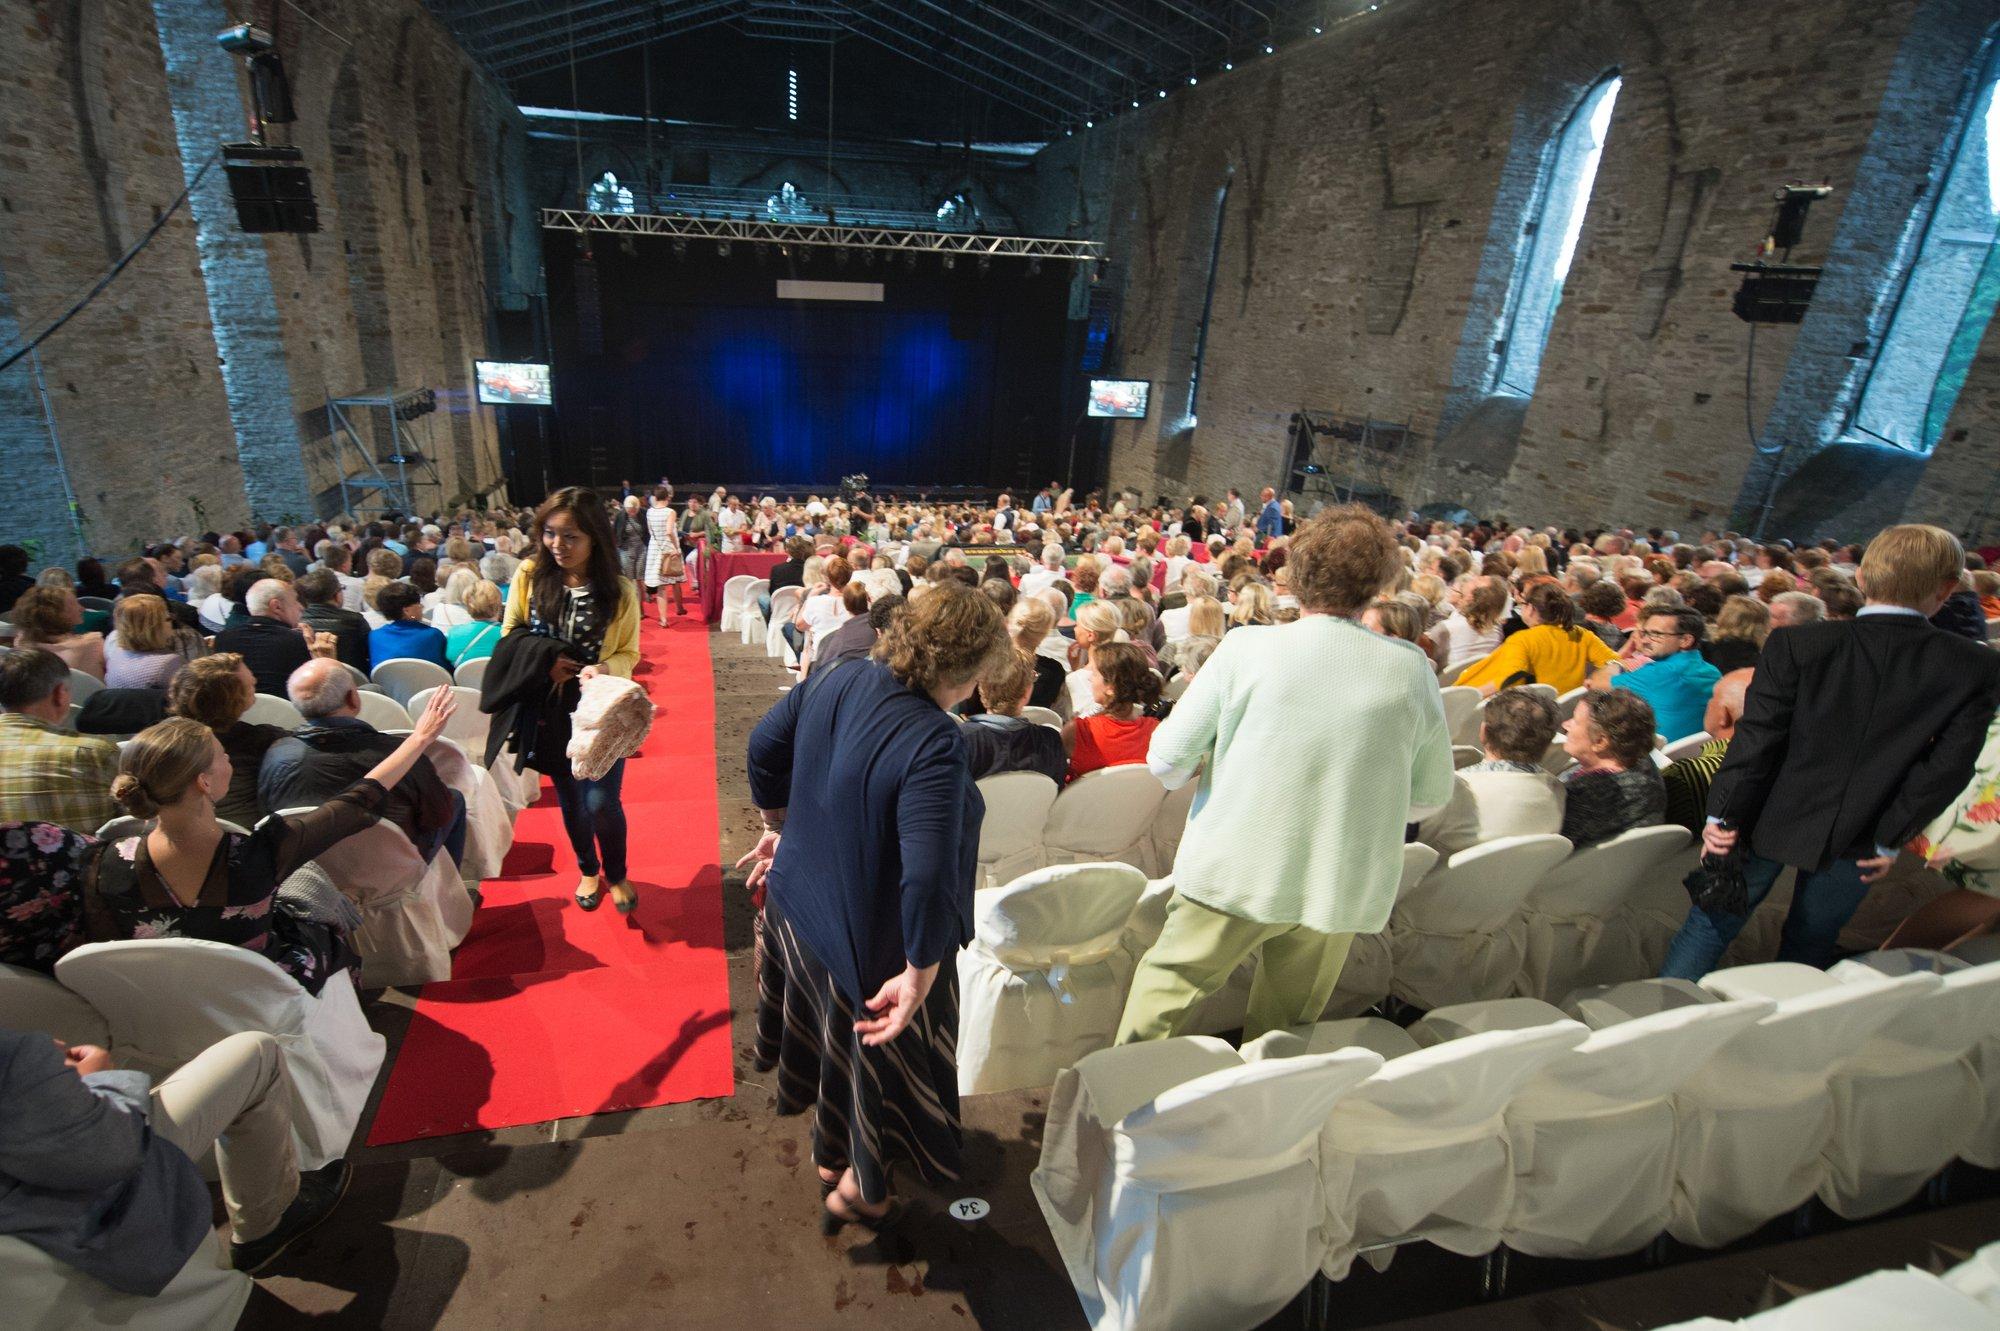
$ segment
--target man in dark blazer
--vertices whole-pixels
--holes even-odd
[[[1956,589],[1964,558],[1956,538],[1936,527],[1910,525],[1888,528],[1870,543],[1858,577],[1868,602],[1853,621],[1828,621],[1776,630],[1765,645],[1727,756],[1710,789],[1704,849],[1726,855],[1748,836],[1743,870],[1753,911],[1787,865],[1799,870],[1778,959],[1825,967],[1838,957],[1838,934],[1899,851],[1966,786],[2000,698],[2000,652],[1936,628],[1927,621]],[[1674,939],[1662,975],[1696,980],[1712,969],[1748,918],[1694,909]]]
[[[302,623],[317,632],[333,635],[337,659],[366,673],[370,668],[370,625],[363,615],[343,608],[341,604],[343,589],[338,577],[330,571],[318,570],[298,579],[292,588],[302,607]]]
[[[247,614],[241,622],[215,636],[214,651],[239,653],[256,681],[257,692],[282,698],[286,695],[286,683],[294,670],[316,656],[334,657],[338,645],[332,635],[307,628],[302,632],[303,609],[291,588],[275,578],[262,578],[250,587],[243,604]]]

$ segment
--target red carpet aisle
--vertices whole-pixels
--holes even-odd
[[[504,875],[487,883],[472,931],[454,956],[453,979],[424,986],[368,1136],[370,1145],[733,1094],[715,783],[714,699],[705,623],[691,614],[664,631],[646,624],[637,679],[664,710],[640,754],[627,762],[623,791],[630,829],[630,871],[640,902],[630,917],[618,916],[609,898],[593,913],[578,911],[570,900],[578,875],[552,791],[520,817]]]

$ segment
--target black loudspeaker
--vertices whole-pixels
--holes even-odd
[[[223,146],[225,168],[242,230],[251,233],[311,233],[320,230],[309,171],[298,147],[242,143]]]

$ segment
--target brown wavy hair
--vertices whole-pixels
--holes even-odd
[[[1346,615],[1356,613],[1398,578],[1405,566],[1400,547],[1391,529],[1380,517],[1363,506],[1351,504],[1325,510],[1301,524],[1288,545],[1288,582],[1305,610]]]
[[[926,595],[916,601],[884,631],[871,655],[886,665],[903,685],[928,693],[940,687],[957,687],[986,673],[995,654],[1012,649],[1006,635],[1004,619],[992,600],[954,579],[934,585]]]
[[[168,688],[167,705],[172,714],[198,722],[219,733],[234,724],[252,704],[255,696],[254,687],[245,683],[236,671],[244,664],[239,653],[217,653],[192,661],[175,674]]]
[[[1112,706],[1132,706],[1142,711],[1158,702],[1161,695],[1161,679],[1149,666],[1142,650],[1131,643],[1102,643],[1091,648],[1091,663],[1113,693]]]

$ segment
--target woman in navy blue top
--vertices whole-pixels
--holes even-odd
[[[744,860],[752,892],[764,891],[757,1052],[761,1068],[778,1067],[778,1112],[815,1111],[812,1137],[829,1232],[850,1221],[881,1227],[901,1212],[891,1197],[891,1168],[906,1162],[932,1183],[959,1176],[960,1136],[955,1059],[957,996],[953,953],[969,939],[978,837],[984,811],[951,708],[969,696],[989,664],[1008,647],[1003,620],[990,598],[950,581],[918,601],[885,632],[870,660],[851,660],[816,673],[768,712],[748,741],[750,785],[767,830]]]

